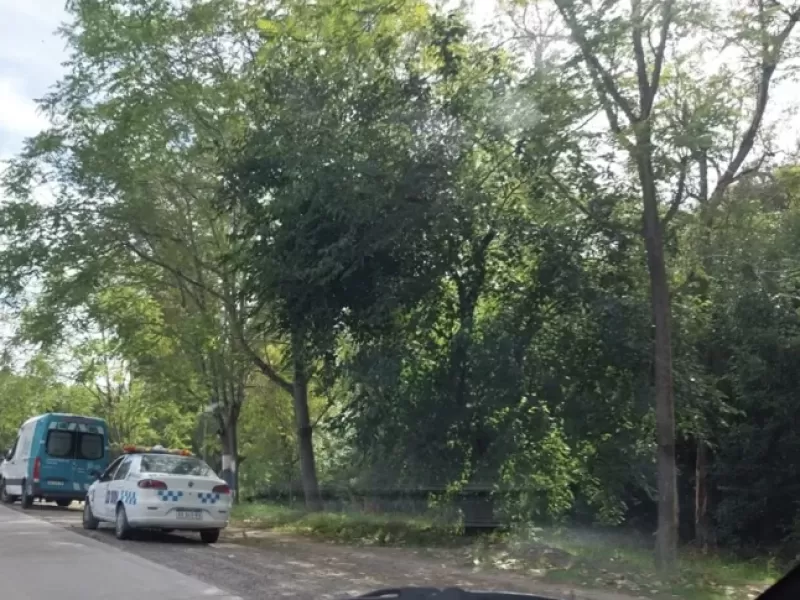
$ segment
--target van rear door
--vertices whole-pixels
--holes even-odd
[[[32,455],[32,460],[39,463],[38,472],[39,478],[36,482],[36,465],[32,466],[34,481],[41,489],[60,492],[67,492],[72,489],[73,471],[74,433],[67,429],[66,424],[62,427],[58,427],[59,423],[51,421],[43,436],[43,448],[34,448]]]
[[[91,470],[103,470],[105,454],[105,437],[103,428],[86,419],[73,418],[50,421],[44,440],[44,455],[41,462],[41,488],[68,493],[72,492],[78,498],[87,488],[92,481]]]
[[[93,481],[92,471],[102,472],[104,468],[105,448],[105,438],[102,428],[90,427],[85,430],[77,430],[75,441],[75,457],[73,473],[73,487],[86,492]]]

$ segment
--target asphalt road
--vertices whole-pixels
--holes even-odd
[[[407,585],[431,585],[527,592],[574,600],[624,600],[622,595],[545,585],[521,574],[485,572],[456,564],[452,556],[398,548],[357,548],[268,534],[234,541],[224,537],[215,545],[203,545],[196,534],[170,534],[137,532],[133,540],[117,541],[110,523],[93,532],[81,528],[81,505],[75,502],[69,510],[37,503],[28,511],[22,511],[19,505],[0,506],[0,596],[30,600],[108,600],[140,600],[145,597],[161,600],[260,600],[270,598],[291,598],[295,600],[334,600],[356,596],[369,590]]]
[[[0,506],[0,582],[3,597],[37,600],[50,600],[57,598],[64,600],[139,600],[143,597],[164,600],[187,600],[201,598],[212,600],[238,600],[235,596],[228,594],[213,586],[160,565],[109,547],[100,541],[78,537],[58,525]]]
[[[196,534],[165,534],[154,532],[136,532],[133,540],[120,541],[115,538],[112,524],[102,524],[97,531],[85,531],[81,524],[81,504],[75,503],[67,510],[48,504],[36,503],[30,511],[22,511],[19,504],[0,508],[0,543],[0,584],[5,598],[9,588],[5,587],[6,571],[25,574],[17,585],[26,593],[7,596],[36,600],[52,600],[53,594],[37,596],[23,587],[31,573],[48,573],[52,557],[58,552],[73,563],[68,570],[77,574],[68,581],[77,590],[74,600],[94,600],[95,596],[84,595],[82,591],[93,589],[98,581],[107,581],[105,573],[116,572],[131,560],[140,566],[133,570],[136,579],[126,588],[125,583],[109,582],[109,587],[97,592],[97,599],[129,600],[127,596],[119,597],[118,590],[124,589],[139,590],[129,598],[139,600],[143,597],[173,600],[173,596],[152,592],[140,582],[151,581],[151,575],[144,573],[145,565],[152,565],[155,573],[162,570],[206,586],[202,592],[196,586],[190,589],[194,595],[174,596],[175,600],[208,598],[214,600],[214,590],[223,589],[230,593],[223,599],[238,598],[249,600],[283,597],[301,599],[342,597],[342,592],[352,595],[367,589],[348,590],[325,581],[320,572],[318,585],[306,575],[316,565],[293,560],[284,553],[266,557],[259,549],[223,542],[212,545],[203,544]],[[16,560],[18,539],[26,540],[20,558]],[[15,532],[14,544],[5,543],[8,537]],[[48,548],[41,556],[43,560],[39,562],[38,548]],[[106,569],[106,560],[113,560],[115,567]],[[46,583],[57,578],[47,576]],[[60,548],[55,553],[49,548]]]

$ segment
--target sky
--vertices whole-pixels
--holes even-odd
[[[0,0],[0,159],[7,159],[19,151],[25,138],[37,133],[47,125],[47,119],[38,113],[34,100],[43,96],[51,85],[55,83],[63,72],[61,64],[66,58],[63,40],[51,34],[65,18],[62,0]]]
[[[49,89],[64,73],[63,63],[67,58],[64,40],[53,33],[66,18],[63,0],[0,0],[0,171],[3,161],[12,157],[20,151],[25,138],[34,135],[47,126],[47,119],[38,112],[35,100],[45,95]],[[784,149],[797,147],[796,127],[798,116],[787,118],[782,114],[789,106],[796,105],[800,96],[800,82],[774,83],[766,121],[781,124],[778,130],[778,145]],[[472,6],[472,16],[476,24],[483,25],[492,21],[498,0],[467,0]],[[445,0],[445,5],[454,6],[461,4],[461,0]],[[791,126],[787,126],[787,120],[792,120]],[[40,190],[46,196],[46,190]]]
[[[64,41],[53,33],[66,18],[63,0],[0,0],[0,161],[10,158],[20,151],[24,139],[41,131],[47,124],[47,119],[37,111],[35,100],[42,97],[64,72],[62,64],[66,58]],[[474,6],[473,12],[477,21],[484,22],[489,19],[496,0],[473,0]]]
[[[47,120],[37,112],[35,99],[42,97],[63,73],[62,63],[66,58],[64,41],[53,33],[66,17],[63,7],[65,0],[0,0],[0,161],[10,158],[20,150],[24,139],[42,130],[47,124]],[[471,0],[473,18],[479,23],[485,23],[491,20],[498,0]],[[800,86],[793,85],[791,93],[788,89],[773,90],[773,100],[778,100],[777,104],[785,104],[787,99],[796,100],[800,91]],[[453,5],[458,4],[460,0],[448,0]]]

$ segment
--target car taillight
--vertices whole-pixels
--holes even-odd
[[[164,490],[168,488],[165,482],[159,480],[149,479],[145,479],[138,482],[138,487],[145,489],[160,489]]]
[[[229,486],[224,484],[220,484],[220,485],[215,486],[212,491],[213,493],[226,494],[230,494],[230,490]]]
[[[34,461],[33,472],[33,479],[34,483],[39,483],[40,479],[41,464],[41,460],[38,456]]]

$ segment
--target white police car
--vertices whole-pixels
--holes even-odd
[[[206,463],[185,450],[168,450],[158,446],[152,447],[124,446],[124,454],[111,463],[108,467],[88,489],[84,505],[83,522],[84,529],[96,529],[100,522],[114,522],[116,538],[127,539],[133,529],[148,529],[197,531],[205,543],[216,543],[222,530],[228,525],[232,503],[231,490]]]

